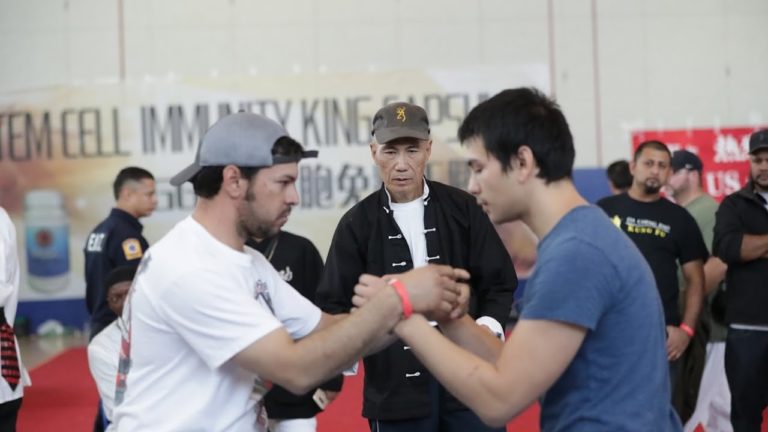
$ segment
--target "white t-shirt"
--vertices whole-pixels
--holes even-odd
[[[413,262],[413,267],[416,268],[428,265],[426,239],[424,231],[424,200],[429,195],[429,190],[425,180],[424,182],[424,192],[422,196],[412,201],[405,203],[398,203],[392,202],[388,192],[387,194],[390,201],[389,205],[393,212],[393,216],[403,235],[408,245]]]
[[[411,254],[414,268],[425,266],[432,260],[439,258],[439,256],[430,257],[428,254],[425,235],[428,230],[436,230],[436,227],[424,227],[424,207],[428,204],[424,203],[429,195],[429,187],[425,180],[423,186],[423,192],[422,196],[412,201],[405,203],[398,203],[392,202],[391,197],[387,191],[390,207],[393,211],[393,216],[407,243]],[[505,338],[503,329],[500,323],[493,318],[488,316],[482,316],[475,321],[479,324],[486,326],[498,337],[503,341]],[[438,324],[434,321],[430,321],[433,326]]]
[[[236,251],[215,239],[195,220],[189,217],[179,223],[160,241],[149,249],[140,265],[123,313],[126,330],[123,334],[114,417],[116,429],[123,431],[172,431],[189,430],[212,431],[264,431],[264,426],[257,422],[255,407],[264,391],[254,391],[256,376],[231,362],[232,357],[260,338],[282,326],[295,338],[304,337],[316,327],[321,317],[321,311],[286,283],[259,252],[246,247],[244,252]]]
[[[106,418],[111,422],[113,417],[114,402],[116,378],[118,367],[121,337],[120,319],[114,321],[95,336],[88,345],[87,349],[89,368],[92,376],[96,384]]]
[[[13,326],[17,309],[20,277],[15,226],[4,209],[0,206],[0,306],[4,307],[6,322]],[[0,376],[0,403],[15,400],[23,396],[23,387],[31,385],[30,378],[21,360],[18,341],[16,341],[17,358],[20,366],[21,380],[14,391],[4,379]]]

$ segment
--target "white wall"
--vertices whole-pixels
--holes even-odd
[[[57,86],[86,85],[102,82],[140,82],[148,77],[234,75],[262,76],[324,72],[375,71],[491,65],[496,66],[547,63],[552,67],[552,90],[566,112],[577,140],[577,166],[598,166],[629,155],[629,128],[742,126],[768,123],[768,0],[537,0],[487,0],[472,2],[453,0],[374,1],[368,0],[304,0],[277,2],[232,0],[0,0],[0,94]],[[125,32],[117,29],[121,10]]]

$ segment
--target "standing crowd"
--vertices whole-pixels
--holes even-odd
[[[372,117],[370,151],[383,185],[347,211],[337,224],[325,263],[310,240],[281,230],[299,199],[296,187],[300,161],[318,154],[304,149],[279,123],[260,115],[242,112],[223,117],[206,131],[193,163],[170,180],[177,187],[190,182],[197,199],[194,210],[152,246],[144,239],[139,219],[151,215],[157,204],[154,175],[139,167],[124,168],[114,181],[115,208],[90,234],[84,247],[88,310],[92,317],[88,360],[101,397],[93,430],[142,431],[210,430],[292,432],[317,430],[315,416],[337,397],[346,373],[362,358],[365,369],[362,412],[372,432],[413,432],[505,431],[505,424],[537,400],[541,406],[541,431],[718,431],[759,431],[768,401],[768,130],[754,132],[749,143],[750,181],[719,204],[702,190],[703,163],[694,152],[671,152],[662,141],[644,141],[629,161],[612,164],[607,171],[615,193],[590,206],[573,184],[575,147],[568,122],[556,102],[534,89],[519,88],[503,91],[473,108],[459,126],[458,137],[466,151],[470,177],[465,191],[424,177],[433,146],[428,115],[422,107],[401,101],[384,106]],[[539,239],[536,264],[522,294],[515,295],[518,275],[494,225],[522,220]],[[7,251],[16,251],[11,230],[3,239],[0,317],[12,323],[19,277]],[[8,346],[4,337],[1,393],[16,401],[0,403],[0,422],[15,416],[22,399],[14,384],[26,376],[6,369]],[[520,314],[511,332],[504,332],[513,306]],[[0,217],[4,233],[10,220]]]

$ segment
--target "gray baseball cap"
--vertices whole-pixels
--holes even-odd
[[[430,137],[430,130],[428,116],[424,109],[416,105],[404,102],[395,102],[387,105],[377,111],[373,118],[372,125],[372,134],[380,144],[385,144],[396,139],[403,138],[414,138],[427,141]]]
[[[305,151],[301,154],[296,156],[272,156],[272,147],[279,138],[289,136],[288,132],[278,123],[263,116],[253,113],[239,112],[222,118],[209,128],[203,137],[196,156],[195,162],[171,178],[170,183],[175,186],[179,186],[187,181],[191,181],[202,168],[208,166],[217,166],[234,165],[242,167],[266,167],[282,163],[297,162],[302,158],[317,157],[318,151]]]

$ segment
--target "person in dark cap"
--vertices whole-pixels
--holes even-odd
[[[125,300],[136,272],[136,267],[131,265],[124,265],[111,270],[107,275],[103,284],[106,291],[105,301],[110,309],[118,318],[107,326],[90,341],[87,348],[89,367],[92,376],[96,384],[100,399],[102,417],[97,418],[96,430],[100,425],[100,430],[104,430],[104,425],[110,423],[113,417],[115,386],[115,378],[117,374],[121,334],[125,330],[121,316]]]
[[[626,192],[630,187],[632,183],[632,176],[629,167],[629,162],[623,159],[612,162],[606,169],[606,175],[609,181],[609,186],[612,195],[617,195]]]
[[[170,179],[174,187],[190,181],[198,200],[191,215],[174,226],[142,259],[123,312],[124,324],[115,395],[114,423],[117,430],[188,430],[265,431],[267,422],[263,408],[263,396],[273,382],[296,394],[306,393],[347,367],[351,362],[379,345],[397,322],[415,312],[461,312],[460,300],[468,295],[468,287],[456,279],[469,277],[466,272],[446,266],[432,266],[407,273],[374,298],[371,307],[362,307],[354,314],[336,317],[324,313],[284,281],[262,254],[244,245],[248,237],[266,238],[278,232],[299,200],[295,185],[300,160],[317,154],[303,149],[280,124],[257,114],[241,112],[221,118],[204,134],[194,163]]]
[[[684,423],[690,418],[691,430],[701,421],[707,430],[720,430],[722,422],[728,423],[727,414],[730,410],[730,406],[723,406],[723,394],[728,394],[723,363],[725,344],[726,328],[717,315],[712,313],[713,308],[717,308],[724,295],[722,284],[727,266],[719,258],[710,254],[704,264],[705,281],[704,288],[704,306],[701,312],[699,323],[692,340],[681,360],[681,369],[673,396],[673,401]],[[671,161],[672,174],[667,182],[667,191],[676,203],[684,207],[693,217],[701,232],[708,250],[711,248],[718,202],[703,190],[703,163],[695,153],[687,150],[680,150],[673,153]],[[681,290],[680,306],[685,311],[685,280],[679,273],[678,278]]]
[[[672,169],[673,174],[683,170],[698,172],[700,175],[703,170],[703,164],[700,158],[693,152],[686,150],[678,150],[673,153],[670,164]]]
[[[472,300],[469,315],[494,334],[503,339],[505,323],[510,313],[517,279],[511,259],[489,219],[471,195],[459,189],[425,178],[425,170],[432,148],[428,115],[422,107],[405,102],[395,102],[382,107],[373,117],[370,150],[383,182],[382,187],[351,208],[341,219],[335,231],[326,262],[326,268],[317,293],[318,302],[324,310],[333,314],[346,313],[352,306],[353,290],[361,274],[366,273],[379,276],[397,274],[432,263],[446,264],[466,269],[471,275]],[[443,432],[504,430],[491,428],[483,424],[478,417],[445,391],[402,341],[395,340],[387,348],[364,359],[365,373],[363,416],[368,419],[371,430],[376,432],[407,431]]]
[[[729,327],[726,339],[725,358],[725,369],[731,393],[731,421],[735,432],[760,430],[763,419],[762,414],[768,404],[768,128],[754,132],[750,137],[749,146],[750,180],[742,189],[725,197],[717,211],[713,247],[714,253],[728,265],[726,276],[727,289],[725,319]]]
[[[540,430],[546,432],[578,431],[601,432],[674,432],[682,429],[669,401],[669,386],[664,341],[663,313],[652,273],[637,248],[603,213],[579,194],[571,179],[576,152],[568,123],[556,102],[534,88],[518,88],[503,91],[471,109],[459,129],[459,138],[466,151],[471,173],[467,189],[480,201],[491,220],[498,224],[520,219],[540,238],[536,268],[530,276],[519,308],[520,319],[504,344],[467,318],[451,321],[437,331],[419,314],[398,324],[394,330],[441,382],[490,424],[502,426],[536,401],[540,402]],[[356,288],[355,304],[364,305],[365,294],[385,285],[367,278],[360,281],[371,289]]]
[[[701,233],[692,215],[680,206],[661,196],[661,188],[666,185],[671,171],[671,153],[666,145],[660,141],[652,140],[641,143],[636,150],[630,168],[633,175],[633,183],[627,193],[601,199],[597,203],[607,214],[618,228],[628,235],[639,248],[653,272],[664,309],[666,322],[668,359],[670,363],[670,375],[672,386],[676,383],[680,365],[679,360],[694,336],[703,299],[704,279],[703,263],[708,258],[708,252]],[[686,285],[685,307],[681,314],[679,303],[678,271],[682,272]]]

